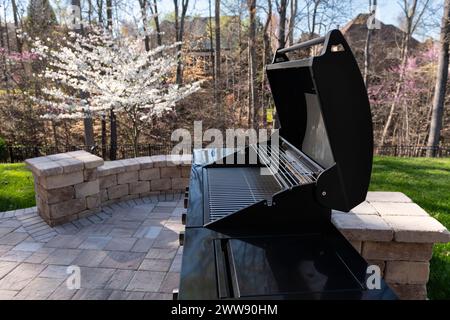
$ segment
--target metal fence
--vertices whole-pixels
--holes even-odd
[[[8,146],[3,155],[0,155],[0,163],[19,163],[25,161],[26,159],[55,154],[83,150],[88,151],[101,157],[107,160],[111,160],[110,146],[101,146],[89,147],[83,145],[79,146],[66,146],[62,147],[48,146]],[[174,146],[174,145],[170,143],[164,144],[140,144],[137,149],[137,153],[136,154],[133,145],[118,145],[116,151],[116,160],[145,156],[149,156],[165,154],[170,154]]]
[[[435,148],[431,148],[426,146],[384,146],[380,147],[376,146],[375,149],[375,154],[381,156],[407,157],[426,157],[428,152],[428,151],[432,150],[435,156],[441,158],[450,157],[450,146],[444,146]]]
[[[98,146],[91,148],[82,145],[80,146],[65,146],[61,147],[49,146],[8,146],[3,154],[0,154],[0,163],[17,163],[22,162],[27,159],[37,157],[73,151],[85,150],[104,158],[106,160],[111,160],[110,155],[110,146]],[[174,146],[174,143],[166,143],[162,144],[139,144],[137,150],[136,154],[133,145],[118,145],[115,159],[125,159],[144,156],[149,156],[165,154],[170,154]],[[381,147],[375,147],[375,154],[383,156],[408,157],[426,157],[429,147],[421,146],[385,146]],[[437,157],[450,157],[450,147],[447,146],[434,149]]]

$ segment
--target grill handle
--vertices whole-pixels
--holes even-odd
[[[294,51],[310,47],[316,45],[325,43],[326,37],[320,37],[318,38],[312,39],[289,47],[287,48],[283,48],[278,50],[277,53],[283,54]]]
[[[341,45],[342,46],[340,51],[345,51],[347,50],[351,51],[341,33],[339,30],[332,30],[325,36],[317,38],[301,43],[285,48],[280,48],[277,50],[272,63],[274,64],[289,61],[289,59],[286,54],[286,53],[315,46],[315,45],[324,44],[324,47],[321,54],[331,53],[333,51],[333,47]]]

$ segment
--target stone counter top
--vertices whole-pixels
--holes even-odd
[[[59,154],[36,158],[26,160],[25,162],[30,169],[36,176],[41,177],[57,176],[58,175],[69,174],[75,172],[83,171],[85,169],[94,169],[103,165],[104,163],[103,159],[85,151],[76,151],[67,153]]]
[[[332,221],[349,239],[359,241],[390,241],[420,243],[445,243],[450,242],[450,232],[440,223],[405,195],[397,192],[369,192],[366,201],[352,210],[348,213],[333,210]]]

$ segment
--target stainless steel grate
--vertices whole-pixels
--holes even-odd
[[[318,175],[324,170],[303,153],[283,139],[282,140],[282,146],[276,149],[272,148],[269,144],[265,145],[251,146],[258,156],[261,161],[272,173],[276,180],[282,188],[291,188],[295,186],[316,182]]]
[[[247,167],[245,168],[235,168],[232,170],[225,168],[211,168],[207,169],[208,181],[208,186],[210,221],[214,221],[247,207],[262,200],[267,200],[271,201],[274,194],[282,190],[273,175],[261,175],[260,168]]]

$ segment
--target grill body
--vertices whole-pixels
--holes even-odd
[[[277,51],[273,63],[266,68],[281,126],[280,138],[274,136],[268,142],[250,146],[242,150],[222,149],[194,150],[194,154],[190,182],[179,295],[179,299],[396,299],[395,295],[382,279],[380,288],[369,288],[367,280],[373,275],[367,272],[368,264],[331,222],[331,210],[349,211],[365,200],[371,176],[373,142],[372,125],[369,102],[359,69],[347,43],[339,31],[334,30],[324,38]],[[290,51],[307,47],[323,42],[323,50],[319,56],[290,62],[286,54]]]

